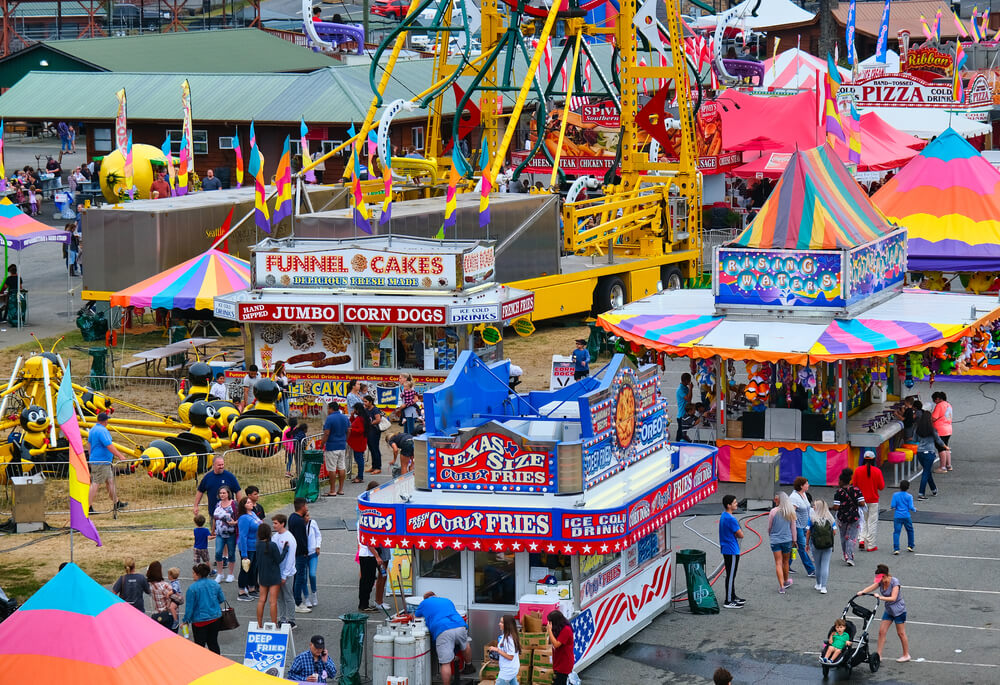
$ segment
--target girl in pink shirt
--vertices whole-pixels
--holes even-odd
[[[948,401],[945,393],[940,391],[932,394],[932,399],[935,403],[932,413],[933,426],[944,443],[947,447],[953,431],[953,412],[952,407]],[[951,452],[950,448],[940,452],[940,465],[939,472],[952,471]]]

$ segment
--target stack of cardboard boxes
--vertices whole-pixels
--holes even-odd
[[[547,640],[547,632],[520,632],[519,637],[521,649],[520,654],[520,669],[518,677],[518,685],[549,685],[553,682],[554,674],[552,663],[552,649]],[[499,663],[491,659],[488,652],[496,647],[496,642],[484,647],[484,663],[480,671],[480,685],[494,685],[499,671]]]

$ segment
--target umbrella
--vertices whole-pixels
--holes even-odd
[[[214,297],[249,288],[250,270],[248,262],[214,249],[210,250],[143,281],[113,294],[110,301],[111,306],[129,306],[174,309],[195,309],[212,310]]]

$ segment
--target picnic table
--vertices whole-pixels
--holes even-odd
[[[193,349],[199,349],[203,358],[206,354],[205,348],[210,344],[216,342],[218,338],[190,338],[160,347],[132,354],[132,356],[140,361],[122,365],[122,369],[126,371],[140,363],[144,364],[146,376],[150,376],[151,368],[154,375],[158,373],[160,364],[166,358],[180,354],[184,354]],[[165,367],[166,372],[178,371],[184,367],[185,363]]]

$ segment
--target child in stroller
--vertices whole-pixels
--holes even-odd
[[[853,668],[867,663],[872,673],[876,673],[880,665],[880,658],[877,652],[869,651],[869,631],[878,609],[879,599],[875,597],[875,605],[871,610],[857,603],[859,597],[853,596],[828,633],[828,638],[824,643],[819,657],[824,677],[828,675],[831,668],[845,668],[849,677]],[[860,631],[848,617],[848,612],[862,620]]]
[[[833,663],[838,660],[843,649],[851,645],[850,636],[847,632],[847,621],[843,618],[837,618],[834,624],[834,627],[827,639],[828,647],[825,655],[820,659],[826,663]]]

